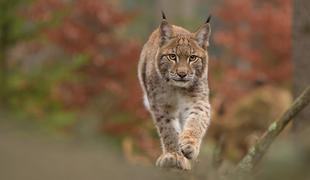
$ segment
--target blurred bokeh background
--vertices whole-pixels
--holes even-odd
[[[234,164],[240,160],[247,150],[267,128],[269,124],[288,108],[293,99],[296,86],[300,94],[303,84],[293,82],[292,39],[292,16],[293,4],[292,0],[172,0],[43,0],[0,0],[0,94],[1,98],[0,111],[0,149],[0,160],[6,172],[1,174],[7,177],[18,177],[18,172],[30,174],[31,170],[22,170],[25,166],[18,165],[20,161],[31,167],[32,160],[39,167],[56,167],[47,163],[41,164],[45,156],[56,164],[64,164],[60,168],[76,169],[65,172],[80,177],[74,174],[80,171],[77,164],[84,164],[85,168],[95,167],[99,171],[110,167],[102,165],[119,161],[130,165],[152,168],[156,157],[160,155],[159,140],[151,119],[142,104],[142,93],[137,80],[137,66],[140,50],[150,33],[158,26],[161,19],[160,11],[164,10],[170,23],[182,26],[192,31],[198,28],[210,13],[213,17],[211,22],[212,28],[211,45],[209,49],[210,60],[209,81],[211,90],[212,122],[201,151],[201,157],[210,158],[218,144],[222,143],[222,156],[226,164]],[[302,77],[307,77],[309,71],[305,71]],[[301,66],[309,66],[306,60]],[[109,159],[101,159],[106,155]],[[14,173],[15,168],[21,170]],[[281,136],[287,136],[287,131]]]

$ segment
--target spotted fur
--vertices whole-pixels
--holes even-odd
[[[156,165],[160,167],[175,168],[186,170],[190,169],[189,159],[195,159],[198,155],[202,139],[210,123],[210,112],[208,78],[208,57],[207,48],[209,44],[210,29],[210,25],[209,21],[203,25],[194,33],[192,33],[185,29],[174,25],[170,25],[164,17],[159,27],[151,35],[142,50],[139,63],[138,72],[140,83],[144,93],[144,101],[147,108],[151,114],[159,134],[162,147],[162,155],[156,160]]]

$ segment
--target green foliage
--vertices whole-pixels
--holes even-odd
[[[32,119],[37,119],[37,121],[47,128],[60,129],[72,125],[76,120],[76,116],[74,112],[66,110],[62,102],[56,97],[58,96],[57,87],[64,81],[79,81],[80,77],[76,74],[72,73],[82,65],[86,63],[88,59],[86,55],[80,54],[72,58],[72,63],[67,63],[67,60],[47,62],[41,66],[32,68],[31,71],[24,71],[19,67],[14,67],[9,78],[10,99],[9,100],[12,112],[21,118]]]
[[[32,2],[32,0],[1,0],[0,3],[0,29],[6,28],[10,29],[9,33],[6,38],[8,39],[8,44],[6,45],[12,45],[16,43],[18,41],[22,39],[30,37],[30,35],[34,35],[37,31],[36,32],[37,28],[34,24],[30,24],[20,13],[20,11],[25,4]],[[4,33],[0,33],[0,37],[3,38]]]

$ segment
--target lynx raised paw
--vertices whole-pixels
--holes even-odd
[[[199,153],[199,147],[198,143],[196,143],[193,139],[189,138],[180,138],[180,141],[179,146],[181,150],[181,151],[186,158],[189,159],[196,159]]]
[[[190,163],[183,155],[176,153],[166,153],[164,154],[163,154],[158,158],[156,162],[156,166],[164,168],[175,168],[183,170],[191,170]]]

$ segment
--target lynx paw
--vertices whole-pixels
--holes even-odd
[[[181,151],[186,158],[189,159],[196,159],[199,153],[199,147],[198,143],[191,138],[180,138],[180,141],[179,146],[181,150]]]
[[[191,170],[190,163],[185,157],[180,154],[176,153],[166,153],[164,154],[163,154],[158,158],[156,162],[156,166],[164,168],[175,168],[183,170]]]

